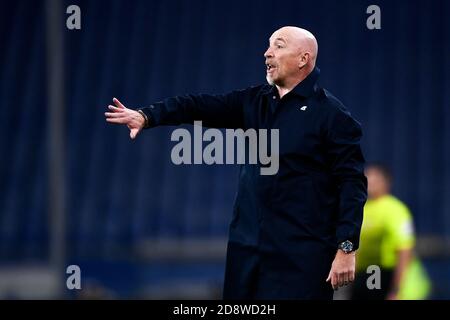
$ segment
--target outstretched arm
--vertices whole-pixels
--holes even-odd
[[[163,125],[169,125],[192,124],[196,121],[203,121],[203,125],[207,127],[220,128],[243,128],[243,101],[245,94],[245,89],[222,95],[211,95],[205,94],[177,96],[165,99],[162,101],[154,103],[140,110],[148,117],[149,121],[148,127],[153,127]]]
[[[137,110],[128,109],[115,98],[113,100],[115,106],[109,105],[110,112],[105,112],[107,122],[120,124],[126,124],[130,130],[130,136],[133,140],[142,129],[163,125],[170,125],[191,124],[195,121],[203,121],[205,127],[224,128],[241,128],[244,126],[243,101],[245,90],[241,90],[222,95],[208,95],[204,94],[196,95],[187,95],[168,98],[162,101],[154,103],[147,107]]]

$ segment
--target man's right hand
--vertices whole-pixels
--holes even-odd
[[[116,106],[109,105],[107,108],[113,112],[105,112],[106,120],[107,122],[119,124],[126,124],[130,131],[130,138],[135,139],[139,132],[143,129],[145,124],[145,120],[143,116],[138,112],[134,110],[126,108],[118,99],[114,98],[113,97],[113,101]]]

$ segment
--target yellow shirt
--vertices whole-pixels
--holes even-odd
[[[415,243],[412,217],[410,212],[406,205],[392,195],[386,195],[374,200],[369,199],[364,208],[364,215],[361,233],[359,249],[357,251],[357,271],[365,272],[368,265],[378,265],[382,268],[389,269],[393,269],[397,264],[397,250],[411,249]]]

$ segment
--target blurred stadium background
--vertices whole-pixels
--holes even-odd
[[[227,230],[237,185],[238,166],[174,166],[170,160],[172,128],[159,128],[145,132],[135,141],[130,141],[127,128],[108,125],[102,116],[114,96],[130,107],[141,107],[168,96],[187,93],[220,93],[265,82],[264,54],[271,32],[283,25],[297,25],[313,31],[319,42],[318,66],[322,69],[321,83],[343,101],[364,127],[363,147],[367,160],[383,161],[390,166],[395,176],[394,194],[408,204],[413,214],[418,239],[417,250],[433,282],[432,299],[450,299],[450,11],[450,0],[421,1],[354,1],[182,0],[2,1],[0,8],[0,298],[72,298],[101,297],[124,298],[221,298]],[[82,275],[82,291],[70,291],[65,287],[66,267],[72,264],[80,265]],[[376,3],[381,9],[381,30],[366,29],[367,7]],[[74,3],[81,8],[81,30],[68,30],[66,8]]]

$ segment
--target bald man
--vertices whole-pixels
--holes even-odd
[[[364,158],[360,149],[361,126],[332,94],[318,85],[319,70],[315,65],[318,52],[317,40],[309,31],[295,27],[283,27],[271,35],[265,57],[267,84],[233,92],[223,95],[191,95],[169,98],[138,110],[127,109],[116,98],[105,114],[107,122],[128,125],[132,140],[144,129],[162,125],[177,125],[201,120],[205,126],[218,128],[265,129],[279,129],[279,171],[273,175],[260,175],[261,164],[243,164],[240,169],[239,186],[234,206],[234,213],[230,224],[223,297],[227,299],[333,299],[333,290],[354,281],[355,265],[355,251],[358,247],[364,205],[367,197],[367,181],[364,175]]]

